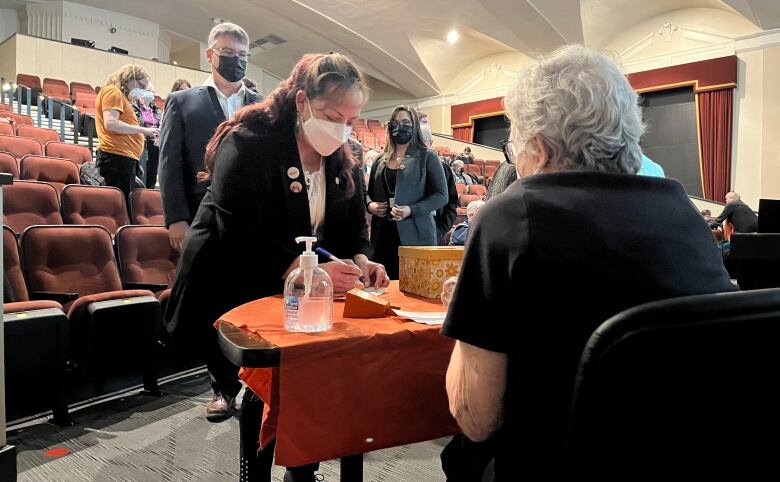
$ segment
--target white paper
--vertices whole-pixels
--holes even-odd
[[[428,325],[439,325],[443,324],[445,318],[446,312],[417,312],[398,310],[394,310],[397,316],[410,319],[415,322]]]

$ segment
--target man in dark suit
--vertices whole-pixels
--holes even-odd
[[[208,182],[198,180],[198,173],[204,170],[204,157],[206,146],[220,124],[231,117],[244,106],[261,101],[261,96],[246,87],[242,80],[246,71],[249,39],[245,31],[236,24],[224,23],[214,27],[210,34],[206,53],[212,73],[203,85],[179,92],[171,93],[167,100],[161,130],[160,161],[159,172],[164,214],[172,246],[180,251],[190,225],[206,192]],[[205,347],[205,355],[214,393],[214,397],[207,407],[207,418],[211,421],[221,421],[229,416],[236,396],[241,388],[237,368],[222,355],[214,337],[213,346]]]
[[[727,203],[720,215],[711,221],[717,224],[723,223],[727,219],[733,224],[735,232],[742,233],[750,233],[757,232],[758,228],[758,217],[747,204],[742,201],[739,194],[733,191],[726,194],[725,199]]]
[[[173,247],[180,249],[187,231],[207,188],[207,182],[198,182],[197,173],[204,170],[203,160],[206,146],[219,125],[232,116],[242,107],[260,101],[263,96],[245,87],[242,80],[246,70],[249,38],[245,31],[235,24],[224,23],[212,28],[206,53],[212,73],[203,85],[168,95],[161,129],[160,164],[160,189],[162,194],[165,219]]]

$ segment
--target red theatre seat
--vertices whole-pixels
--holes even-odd
[[[63,225],[57,191],[53,186],[45,182],[31,181],[16,181],[12,184],[3,188],[3,222],[17,233],[21,233],[28,227],[34,225]]]
[[[132,191],[129,197],[131,217],[132,217],[132,224],[139,225],[164,225],[164,218],[161,195],[159,190],[149,189],[137,189]]]
[[[113,236],[121,226],[129,224],[128,214],[124,197],[122,191],[114,187],[102,186],[68,185],[63,190],[61,194],[62,217],[66,224],[89,225],[101,225]]]
[[[64,158],[69,159],[80,166],[86,162],[92,161],[92,152],[86,147],[73,144],[57,142],[50,142],[45,145],[46,156],[53,157]]]
[[[44,146],[49,142],[57,142],[61,141],[59,133],[55,130],[26,125],[20,125],[17,129],[17,135],[23,137],[33,138],[39,141],[42,146]]]
[[[79,165],[68,159],[28,155],[23,158],[20,163],[20,178],[26,180],[32,180],[48,182],[60,193],[67,184],[80,184]]]
[[[4,151],[14,156],[17,160],[21,160],[25,155],[43,155],[43,148],[38,140],[31,138],[12,136],[0,136],[0,151]]]

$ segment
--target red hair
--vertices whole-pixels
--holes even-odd
[[[286,79],[262,101],[242,109],[231,119],[220,124],[206,148],[205,159],[206,172],[199,173],[198,178],[206,181],[213,170],[217,151],[223,139],[229,134],[243,126],[258,125],[295,128],[297,119],[296,96],[299,91],[304,91],[309,99],[313,99],[331,95],[338,91],[342,92],[356,86],[362,90],[366,99],[368,92],[361,72],[346,56],[337,53],[325,54],[305,54],[293,68],[290,76]],[[346,179],[350,190],[354,189],[354,183],[351,172],[355,164],[349,144],[345,144],[330,157],[337,163],[337,171]]]

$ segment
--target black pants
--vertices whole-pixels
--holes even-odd
[[[496,440],[492,438],[482,442],[473,442],[464,435],[460,434],[454,436],[441,453],[441,460],[443,472],[445,473],[447,482],[477,482],[493,480],[493,471],[491,463],[496,453]]]
[[[126,199],[135,186],[136,168],[137,160],[129,157],[97,150],[96,155],[96,162],[100,175],[104,177],[107,185],[119,188],[123,192]]]
[[[238,394],[242,386],[238,376],[239,368],[226,358],[219,348],[218,341],[218,333],[216,329],[212,329],[213,335],[213,339],[209,345],[209,351],[206,362],[213,393],[226,395],[235,398]]]
[[[154,144],[154,140],[147,139],[146,142],[147,159],[145,169],[145,186],[149,189],[153,189],[156,187],[159,162],[159,147]]]

